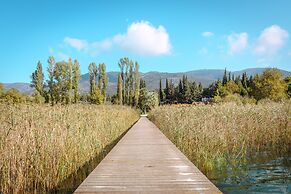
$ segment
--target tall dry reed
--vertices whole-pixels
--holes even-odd
[[[34,104],[28,105],[21,104],[15,105],[0,104],[0,193],[44,193],[51,189],[57,189],[58,185],[79,169],[84,164],[98,155],[106,146],[110,144],[131,126],[139,117],[138,113],[134,110],[127,107],[117,106],[74,105],[66,106],[56,106],[52,107],[44,105],[38,105]]]
[[[241,162],[245,159],[247,155],[259,150],[274,149],[286,152],[290,151],[291,145],[291,101],[283,103],[271,103],[256,105],[239,105],[231,104],[184,107],[170,106],[162,106],[152,110],[149,116],[152,121],[159,127],[168,138],[204,172],[210,171],[216,166],[231,162]]]

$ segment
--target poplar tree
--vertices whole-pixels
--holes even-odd
[[[123,83],[121,73],[118,73],[118,79],[117,92],[118,104],[121,105],[123,104],[123,93],[122,95],[123,91],[122,84]]]
[[[69,104],[72,102],[73,90],[73,62],[71,58],[70,58],[67,64],[67,70],[68,68],[67,72],[68,71],[67,73],[68,75],[67,74],[68,78],[67,76],[68,88],[66,100],[66,103]]]
[[[129,68],[128,83],[129,87],[128,98],[128,104],[131,106],[135,105],[134,104],[133,100],[134,98],[134,82],[133,67],[134,64],[132,60],[130,60],[129,64]]]
[[[138,106],[138,102],[140,93],[140,82],[139,69],[139,65],[136,61],[135,63],[135,67],[134,80],[135,85],[134,100],[134,104],[136,108]]]
[[[89,72],[90,92],[89,99],[91,103],[95,104],[99,104],[103,103],[104,99],[104,97],[101,93],[99,89],[96,85],[97,80],[97,76],[98,72],[96,64],[94,62],[89,64]]]
[[[73,71],[73,81],[74,97],[74,103],[77,103],[79,99],[79,94],[78,90],[79,86],[79,83],[81,76],[80,68],[78,60],[74,60]]]
[[[106,72],[106,66],[103,62],[101,65],[100,63],[98,68],[99,70],[98,83],[98,87],[101,92],[102,96],[103,95],[105,102],[106,100],[106,93],[108,84],[108,80]]]
[[[37,65],[36,70],[33,72],[31,77],[32,79],[31,83],[31,87],[34,87],[37,92],[41,95],[43,95],[44,89],[44,76],[42,70],[42,65],[40,61],[39,61]]]
[[[97,72],[97,68],[96,63],[92,62],[94,63],[90,63],[89,66],[89,76],[90,90],[90,94],[92,95],[96,89],[96,84]]]
[[[51,104],[53,106],[55,102],[55,89],[54,74],[55,64],[55,60],[53,56],[50,56],[48,60],[49,65],[48,68],[48,74],[49,78],[48,83],[50,98]]]
[[[125,83],[124,87],[125,99],[124,97],[125,104],[129,105],[129,66],[128,59],[125,64],[126,65],[125,68]]]

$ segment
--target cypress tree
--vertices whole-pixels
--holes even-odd
[[[223,79],[222,81],[222,85],[225,85],[226,84],[228,80],[227,77],[227,72],[225,67],[225,69]]]
[[[247,78],[248,80],[247,75],[245,71],[242,75],[242,80],[241,81],[244,88],[247,89]]]
[[[160,79],[159,86],[159,103],[160,105],[163,104],[164,100],[164,92],[162,86],[162,79]]]

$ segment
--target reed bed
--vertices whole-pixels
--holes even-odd
[[[15,105],[0,104],[0,193],[45,193],[52,189],[58,189],[59,185],[78,170],[82,166],[102,152],[104,152],[104,148],[110,144],[130,127],[139,117],[138,112],[128,107],[118,106],[106,106],[84,105],[56,106],[52,107],[44,105],[31,104],[27,105],[23,104]]]
[[[201,170],[207,174],[214,168],[231,163],[240,163],[247,159],[250,155],[263,150],[275,150],[285,154],[291,151],[291,103],[289,101],[284,103],[268,103],[256,105],[238,105],[231,103],[228,104],[204,105],[188,107],[166,106],[159,107],[151,111],[149,117],[176,146]]]

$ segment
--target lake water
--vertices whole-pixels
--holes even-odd
[[[291,193],[291,155],[289,152],[288,156],[281,156],[268,154],[264,152],[255,155],[248,159],[248,160],[245,164],[237,166],[233,166],[229,165],[225,167],[219,169],[219,168],[208,174],[212,182],[224,193],[287,193]]]

